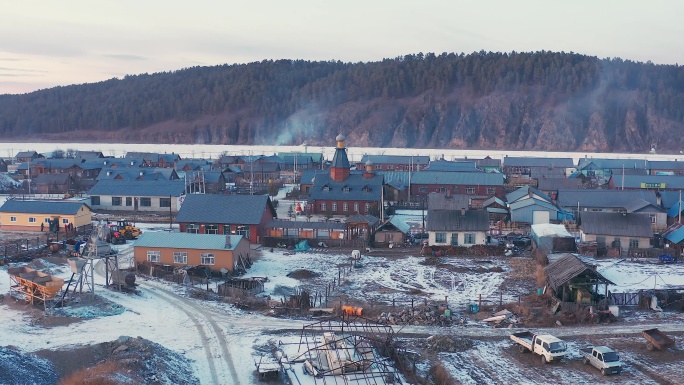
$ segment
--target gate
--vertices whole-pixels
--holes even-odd
[[[635,293],[611,293],[610,298],[611,302],[615,305],[622,306],[638,306],[640,301],[640,291]]]

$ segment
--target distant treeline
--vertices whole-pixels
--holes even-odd
[[[206,116],[237,113],[257,119],[266,127],[274,127],[295,113],[313,104],[319,109],[332,109],[345,103],[384,99],[392,100],[418,96],[430,91],[436,96],[458,93],[460,98],[475,100],[491,93],[523,93],[536,99],[539,105],[553,106],[563,103],[568,110],[584,111],[599,108],[607,111],[606,116],[621,116],[620,109],[637,108],[676,122],[684,122],[684,68],[676,65],[657,65],[618,59],[603,59],[572,53],[543,52],[525,53],[494,53],[482,51],[470,54],[415,54],[369,63],[344,63],[339,61],[269,60],[254,63],[190,68],[164,73],[133,75],[92,84],[57,87],[21,95],[0,95],[0,135],[8,137],[42,133],[58,133],[76,130],[112,130],[130,127],[137,129],[168,121],[190,121]]]

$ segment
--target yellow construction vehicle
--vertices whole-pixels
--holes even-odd
[[[129,240],[138,238],[143,232],[133,224],[124,219],[121,220],[117,221],[117,225],[120,232],[123,234],[124,238]]]

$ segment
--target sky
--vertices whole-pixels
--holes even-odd
[[[96,82],[132,74],[179,70],[188,67],[251,62],[270,59],[341,60],[346,62],[377,61],[413,53],[441,52],[470,53],[481,50],[499,52],[549,50],[581,53],[601,58],[612,57],[659,64],[684,64],[683,24],[684,2],[676,0],[655,0],[647,3],[633,0],[582,0],[562,2],[535,0],[492,0],[479,2],[459,0],[351,0],[339,1],[293,0],[286,1],[196,0],[191,2],[152,0],[64,0],[60,1],[0,0],[0,94],[29,92],[54,86]]]

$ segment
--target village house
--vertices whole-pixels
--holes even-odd
[[[559,190],[557,202],[561,209],[576,214],[587,211],[592,212],[633,213],[647,216],[648,217],[654,231],[659,231],[667,227],[667,212],[661,206],[656,192],[648,190]]]
[[[66,174],[42,174],[32,179],[31,182],[33,185],[34,191],[40,194],[65,194],[76,190],[76,183],[70,174],[64,173]]]
[[[442,193],[446,193],[449,189],[452,194],[462,194],[474,196],[496,196],[503,199],[504,193],[504,175],[496,173],[472,172],[448,172],[422,171],[412,173],[410,181],[410,192],[412,197],[424,197],[433,192]]]
[[[361,161],[356,163],[356,169],[361,170],[365,169],[367,162],[371,162],[375,171],[417,171],[424,170],[428,165],[430,161],[429,156],[391,155],[363,155]]]
[[[334,157],[328,174],[316,174],[312,185],[309,191],[308,211],[317,214],[342,215],[352,215],[356,213],[365,214],[373,213],[375,211],[379,212],[383,193],[383,177],[374,173],[372,164],[367,164],[365,173],[351,172],[346,150],[344,146],[345,136],[341,134],[337,136],[337,145]]]
[[[267,223],[266,226],[268,237],[281,239],[279,238],[291,239],[297,241],[304,239],[320,242],[329,243],[331,247],[334,241],[346,240],[349,239],[349,231],[346,223],[328,221],[322,222],[312,222],[304,220],[274,220]]]
[[[114,180],[131,181],[135,180],[139,181],[146,180],[150,181],[155,180],[177,180],[181,178],[173,168],[163,168],[155,167],[143,168],[133,166],[135,167],[117,168],[112,168],[102,169],[97,177],[97,180]]]
[[[684,175],[629,175],[613,174],[609,181],[608,185],[610,189],[625,190],[648,190],[661,191],[665,190],[676,191],[684,189]]]
[[[375,230],[373,238],[375,247],[392,247],[396,244],[401,245],[407,240],[410,235],[410,226],[400,218],[397,216],[392,216],[385,221]]]
[[[250,245],[248,240],[241,236],[235,235],[203,235],[187,233],[145,232],[136,241],[134,245],[134,258],[137,263],[164,265],[177,267],[190,266],[206,266],[213,272],[218,273],[224,271],[233,272],[236,268],[241,259],[248,260],[250,253]]]
[[[42,155],[35,151],[20,151],[22,152],[18,152],[15,156],[15,163],[27,163],[37,160],[35,159],[39,159],[46,158]]]
[[[643,249],[651,247],[650,240],[653,235],[650,221],[648,217],[643,215],[632,213],[583,212],[580,217],[580,236],[582,242],[597,242],[599,248],[603,247],[620,249],[624,253],[631,249]]]
[[[453,160],[457,161],[475,161],[476,167],[485,172],[501,172],[501,159],[494,159],[488,156],[482,159],[469,158],[455,159]]]
[[[268,195],[227,195],[205,194],[188,194],[185,198],[175,221],[179,223],[180,231],[186,233],[232,235],[238,235],[243,236],[253,243],[260,243],[262,237],[267,235],[266,225],[277,217],[276,211]]]
[[[142,159],[143,161],[142,167],[152,167],[171,168],[175,167],[176,162],[180,160],[180,156],[177,154],[165,154],[142,152],[127,152],[125,156],[126,159]]]
[[[508,177],[518,177],[525,176],[531,178],[533,168],[546,169],[550,168],[553,169],[563,170],[564,174],[562,175],[569,175],[574,169],[574,161],[570,158],[548,158],[526,157],[515,157],[505,156],[503,160],[503,173]]]
[[[659,160],[661,161],[648,161],[649,173],[651,175],[684,175],[684,161],[673,160],[675,161]]]
[[[8,199],[0,208],[0,229],[11,231],[34,231],[38,232],[43,231],[64,231],[71,226],[75,228],[91,224],[91,211],[88,205],[79,201],[62,201],[28,200]]]
[[[489,229],[489,219],[486,211],[482,210],[436,210],[428,212],[426,220],[426,229],[428,233],[428,244],[431,246],[465,246],[482,245],[486,243],[486,233]]]
[[[590,158],[585,158],[578,161],[577,171],[581,172],[585,176],[599,180],[602,184],[608,181],[612,175],[624,174],[626,175],[631,174],[644,175],[648,174],[648,161],[644,159],[612,159]]]
[[[95,210],[128,211],[137,211],[167,213],[177,212],[180,206],[180,201],[185,193],[185,185],[183,180],[157,180],[99,180],[89,192],[90,198],[90,206]]]

